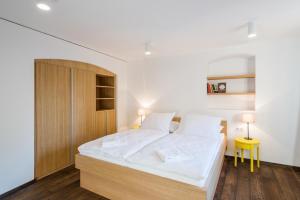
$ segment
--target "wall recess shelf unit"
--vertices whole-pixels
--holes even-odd
[[[256,90],[256,75],[255,71],[256,59],[254,55],[248,55],[231,55],[216,59],[210,62],[209,63],[206,80],[207,80],[207,87],[208,107],[209,109],[228,110],[247,110],[251,111],[255,110]]]

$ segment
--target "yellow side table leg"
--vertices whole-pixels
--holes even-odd
[[[250,171],[253,172],[254,171],[253,168],[253,147],[251,147],[250,152]]]
[[[235,147],[234,152],[234,166],[237,167],[237,151]]]
[[[241,149],[241,162],[244,163],[244,149]]]
[[[257,145],[257,167],[259,168],[260,167],[260,163],[259,152],[259,145]]]

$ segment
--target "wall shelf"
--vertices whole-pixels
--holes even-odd
[[[252,78],[256,78],[256,75],[254,74],[241,74],[243,75],[239,75],[223,76],[211,76],[207,77],[207,80],[218,80],[233,79],[239,79]]]
[[[255,92],[231,92],[227,93],[208,93],[208,95],[217,95],[221,96],[232,95],[255,95]]]
[[[113,100],[115,98],[96,98],[96,100]]]
[[[96,85],[97,88],[109,88],[113,89],[115,87],[113,86],[108,86],[100,85]]]

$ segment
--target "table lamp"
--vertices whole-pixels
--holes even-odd
[[[139,109],[138,112],[138,116],[140,116],[140,120],[142,120],[140,122],[142,126],[143,115],[144,117],[146,113],[144,109]]]
[[[248,114],[243,114],[242,117],[242,122],[247,123],[247,130],[248,134],[246,138],[245,136],[245,139],[250,140],[252,140],[252,138],[250,138],[249,133],[249,125],[250,123],[254,123],[255,122],[254,115],[252,114],[246,113]]]

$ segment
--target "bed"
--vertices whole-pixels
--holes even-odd
[[[107,156],[98,156],[94,154],[82,153],[76,155],[75,165],[80,171],[80,186],[107,198],[112,199],[137,200],[151,200],[155,199],[160,200],[177,200],[188,199],[192,200],[209,199],[213,199],[223,162],[226,146],[227,124],[226,120],[221,122],[222,129],[220,132],[222,135],[222,140],[216,145],[219,145],[208,168],[199,171],[205,171],[205,178],[202,178],[197,181],[188,177],[188,174],[173,176],[177,173],[169,173],[168,170],[152,167],[149,164],[147,159],[141,159],[157,146],[159,142],[141,147],[142,150],[125,159],[111,158]],[[159,141],[168,140],[174,140],[169,136],[163,134],[155,138]],[[180,121],[180,117],[175,117],[172,121]],[[153,160],[152,164],[155,164],[155,160]],[[183,165],[180,169],[184,169]]]

